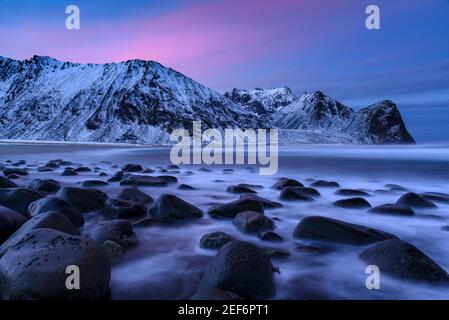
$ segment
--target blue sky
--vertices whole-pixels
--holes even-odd
[[[0,0],[0,55],[21,59],[28,58],[35,54],[51,56],[63,60],[100,63],[137,58],[159,61],[221,92],[237,87],[242,88],[288,86],[299,94],[306,91],[321,90],[344,103],[357,108],[384,99],[392,99],[397,103],[411,132],[419,142],[449,141],[447,125],[449,118],[449,0],[338,0],[169,0],[136,0],[132,1],[112,0],[89,1],[85,0],[62,1],[54,0]],[[68,32],[65,28],[65,6],[75,4],[81,8],[81,30]],[[381,10],[381,30],[367,30],[365,26],[365,7],[375,3]]]

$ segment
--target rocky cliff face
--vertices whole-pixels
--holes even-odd
[[[100,64],[82,64],[63,62],[47,57],[36,56],[29,60],[21,61],[0,57],[0,139],[50,140],[88,142],[167,143],[172,130],[178,128],[191,129],[193,120],[201,120],[203,129],[212,128],[279,128],[285,131],[285,142],[299,142],[378,143],[413,143],[413,139],[407,131],[397,108],[391,101],[382,102],[357,112],[318,92],[297,97],[287,88],[243,90],[236,89],[224,95],[220,94],[173,70],[153,61],[132,60],[120,63]]]

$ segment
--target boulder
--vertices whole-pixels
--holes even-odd
[[[40,199],[30,204],[28,211],[28,216],[32,217],[48,212],[57,212],[63,215],[76,227],[80,227],[84,225],[84,218],[82,214],[75,208],[63,200],[55,197],[49,197],[47,198]]]
[[[122,200],[114,199],[110,199],[106,201],[106,206],[98,212],[105,217],[111,219],[124,219],[138,217],[143,216],[147,214],[147,209],[144,205]]]
[[[269,200],[253,194],[241,194],[240,197],[240,199],[251,199],[257,201],[259,201],[265,209],[266,208],[271,209],[283,207],[283,206],[281,203]]]
[[[257,234],[264,231],[272,230],[274,227],[274,222],[270,219],[265,216],[261,213],[253,211],[245,211],[237,214],[233,220],[233,223],[240,231],[244,233]]]
[[[232,185],[227,188],[227,192],[231,193],[242,194],[242,193],[253,194],[257,193],[257,192],[247,187],[241,186]]]
[[[281,190],[285,188],[286,187],[304,187],[304,185],[300,182],[296,180],[292,179],[283,178],[276,183],[272,185],[273,190],[274,189]]]
[[[120,184],[123,185],[137,186],[152,187],[164,187],[168,185],[168,182],[162,178],[150,176],[132,175],[131,176],[125,177],[121,180]]]
[[[0,246],[0,256],[2,256],[10,247],[14,246],[18,243],[34,229],[50,229],[65,233],[71,235],[79,236],[81,234],[76,227],[63,215],[57,212],[45,212],[47,213],[40,214],[31,218],[27,221],[13,234]]]
[[[123,166],[122,169],[123,172],[142,172],[144,170],[142,166],[138,164],[127,164]]]
[[[424,192],[426,193],[422,193],[421,196],[428,200],[433,201],[444,203],[449,203],[449,194],[442,193],[438,192]]]
[[[90,172],[93,170],[87,167],[82,166],[80,167],[79,167],[73,170],[76,172],[79,173],[85,173]]]
[[[203,277],[200,287],[203,289],[214,288],[226,291],[230,291],[246,299],[258,300],[271,298],[276,294],[276,290],[273,273],[273,266],[263,250],[256,246],[247,242],[235,241],[231,241],[224,245],[219,251],[208,267]]]
[[[366,200],[365,199],[360,197],[355,197],[357,198],[351,198],[338,200],[333,203],[336,206],[342,208],[352,209],[356,209],[371,208],[372,207],[370,203]]]
[[[415,213],[411,208],[397,205],[398,204],[385,204],[378,206],[374,207],[369,210],[370,213],[379,214],[391,215],[404,216],[413,216],[416,214]]]
[[[206,249],[218,249],[220,248],[227,243],[234,240],[234,238],[230,235],[226,233],[219,231],[215,232],[208,233],[202,236],[200,240],[200,247]]]
[[[125,250],[121,245],[114,241],[110,240],[106,240],[101,246],[105,249],[112,263],[121,259],[125,253]]]
[[[29,189],[23,188],[19,188],[15,189],[0,189],[0,205],[11,209],[27,217],[28,208],[31,203],[44,197],[41,193]]]
[[[325,187],[334,188],[338,188],[341,186],[336,182],[334,181],[318,180],[311,184],[311,186],[316,187]]]
[[[371,196],[366,192],[361,190],[353,189],[339,189],[335,192],[336,195],[349,196],[354,197],[358,197]]]
[[[408,192],[400,197],[396,203],[398,206],[416,208],[437,208],[437,206],[429,200],[426,199],[422,196],[418,194],[412,192]]]
[[[104,181],[98,180],[88,180],[83,182],[82,181],[82,186],[87,188],[91,187],[95,188],[96,187],[104,187],[109,185],[110,184]]]
[[[21,214],[0,205],[0,244],[10,237],[17,229],[27,221],[27,218]]]
[[[265,231],[267,232],[262,232],[258,234],[258,238],[265,241],[274,242],[282,242],[284,239],[278,234],[274,232],[270,231]]]
[[[306,201],[314,201],[314,198],[308,194],[303,191],[302,192],[302,188],[290,187],[286,187],[281,191],[280,198],[281,200],[285,200]]]
[[[248,211],[254,211],[262,213],[265,211],[262,204],[260,201],[252,199],[239,199],[229,203],[212,206],[208,211],[209,215],[214,218],[222,218],[233,219],[239,212]]]
[[[35,179],[30,183],[29,188],[30,189],[43,193],[50,194],[58,192],[61,188],[61,184],[59,182],[52,179]]]
[[[0,177],[0,188],[16,188],[19,186],[16,183],[5,177],[1,176]]]
[[[141,204],[150,204],[154,202],[154,199],[136,187],[129,187],[122,189],[117,197],[117,199],[134,203]]]
[[[97,225],[88,232],[88,237],[96,241],[100,244],[102,244],[108,240],[113,241],[118,244],[123,248],[127,248],[138,244],[138,240],[136,235],[133,230],[132,224],[126,220],[113,220],[111,221],[104,221]]]
[[[302,219],[294,231],[293,236],[295,238],[339,243],[353,245],[365,245],[371,243],[383,241],[389,239],[397,238],[394,235],[375,229],[330,218],[318,216],[311,216]]]
[[[185,184],[180,184],[178,187],[179,190],[195,190],[195,188],[189,185]]]
[[[110,280],[111,268],[110,260],[105,250],[94,241],[88,239],[70,235],[49,229],[34,229],[18,243],[7,251],[0,260],[0,278],[4,280],[0,282],[0,293],[3,299],[10,300],[70,300],[74,299],[81,300],[101,299],[108,293]],[[74,272],[67,268],[75,265],[80,274],[80,285],[78,290],[68,290],[66,284],[68,277]]]
[[[449,285],[449,274],[435,262],[416,247],[408,243],[398,239],[394,239],[379,243],[374,246],[367,249],[361,253],[361,258],[370,265],[377,265],[381,271],[394,277],[406,280],[420,282],[433,285],[442,284]]]
[[[106,201],[108,198],[107,194],[101,191],[93,189],[78,188],[72,187],[67,187],[60,190],[57,194],[58,197],[64,200],[69,204],[78,210],[82,213],[85,213],[102,209],[106,206]]]
[[[21,176],[26,176],[29,174],[27,170],[28,169],[10,168],[6,168],[4,169],[3,170],[3,174],[6,176],[14,175]]]
[[[62,174],[60,175],[65,176],[76,176],[79,174],[72,168],[65,168]]]
[[[174,195],[168,194],[164,194],[166,195],[161,195],[150,210],[149,213],[155,220],[163,222],[171,222],[179,220],[184,220],[188,219],[201,218],[203,215],[203,211],[191,204]]]

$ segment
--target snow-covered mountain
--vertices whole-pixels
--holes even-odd
[[[202,129],[235,127],[244,128],[268,128],[277,127],[281,129],[281,142],[397,143],[412,143],[413,139],[406,130],[396,106],[390,101],[379,103],[357,112],[318,92],[297,97],[287,88],[243,90],[236,89],[223,95],[208,88],[174,70],[153,61],[132,60],[120,63],[98,64],[83,64],[63,62],[47,57],[34,56],[32,59],[21,61],[0,57],[0,139],[16,139],[94,142],[168,143],[170,131],[176,128],[191,129],[193,120],[202,120]]]

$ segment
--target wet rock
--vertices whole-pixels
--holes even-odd
[[[273,266],[263,250],[252,244],[246,242],[236,241],[231,241],[224,245],[219,251],[208,267],[204,275],[200,286],[202,289],[211,288],[217,288],[221,290],[233,292],[242,297],[248,299],[268,299],[272,297],[276,294],[276,289],[273,274]]]
[[[109,219],[124,219],[138,217],[143,216],[147,214],[147,209],[144,205],[122,200],[114,199],[110,199],[106,201],[106,206],[99,211],[100,214]]]
[[[193,296],[192,296],[190,300],[205,300],[209,301],[214,300],[243,300],[241,297],[234,293],[229,291],[226,291],[214,288],[207,288],[201,290]]]
[[[353,245],[363,245],[386,240],[396,238],[394,235],[375,229],[330,218],[318,216],[311,216],[302,219],[296,228],[293,234],[294,238],[341,243]]]
[[[27,218],[21,214],[14,211],[6,207],[0,206],[0,244],[10,237],[17,229],[27,221]]]
[[[394,277],[411,281],[422,282],[433,285],[440,284],[449,285],[449,274],[430,258],[414,246],[398,239],[394,239],[379,243],[374,246],[369,248],[362,252],[361,257],[368,264],[378,266],[381,271]]]
[[[16,188],[19,186],[16,183],[5,177],[1,176],[0,177],[0,188]]]
[[[257,201],[258,201],[262,204],[264,208],[268,208],[271,209],[283,207],[283,206],[281,203],[269,200],[253,194],[241,194],[240,197],[240,199],[251,199]]]
[[[9,249],[0,260],[0,278],[4,279],[0,285],[0,291],[3,299],[12,300],[44,300],[51,299],[66,300],[73,299],[86,300],[103,298],[107,293],[109,289],[111,266],[109,258],[105,250],[94,241],[48,229],[34,229],[17,244]],[[66,283],[68,275],[65,271],[67,266],[76,265],[80,271],[80,286],[78,290],[67,290]]]
[[[29,189],[23,188],[19,188],[15,189],[0,189],[0,205],[11,209],[27,217],[28,208],[31,203],[44,197],[41,193]]]
[[[370,213],[379,214],[391,215],[404,216],[413,216],[416,214],[415,213],[411,208],[397,205],[398,204],[385,204],[378,206],[374,207],[369,210]]]
[[[13,174],[9,175],[6,177],[11,180],[16,180],[21,178],[21,176]]]
[[[349,196],[359,197],[370,196],[367,192],[361,190],[351,189],[340,189],[335,192],[336,195]]]
[[[62,174],[60,175],[65,176],[76,176],[79,174],[72,168],[65,168]]]
[[[290,255],[291,254],[287,251],[282,249],[274,248],[264,248],[264,252],[267,257],[268,258],[273,260],[276,259],[285,259],[289,257]]]
[[[418,208],[437,208],[437,206],[431,202],[432,201],[426,199],[420,195],[417,194],[412,192],[408,192],[400,197],[396,203],[397,205],[405,207]]]
[[[408,191],[410,190],[402,186],[395,184],[386,184],[385,187],[386,188],[392,191],[397,191],[401,192]]]
[[[159,197],[154,206],[149,211],[151,216],[155,219],[162,222],[171,222],[179,220],[183,220],[197,218],[201,218],[203,214],[202,210],[191,204],[174,195],[166,194]]]
[[[248,211],[254,211],[258,212],[263,213],[264,211],[262,203],[256,200],[252,199],[238,199],[240,200],[233,201],[229,203],[212,206],[208,211],[208,213],[211,217],[218,218],[222,218],[233,219],[239,212]]]
[[[102,246],[107,253],[111,261],[112,263],[121,259],[125,253],[125,249],[119,244],[117,242],[110,240],[106,240],[102,245]]]
[[[176,177],[168,175],[160,175],[162,176],[157,176],[157,178],[161,179],[167,182],[167,184],[173,184],[178,183],[178,179]]]
[[[442,193],[438,192],[424,192],[426,193],[422,193],[421,196],[430,201],[433,201],[445,203],[449,203],[449,194]]]
[[[143,167],[141,165],[137,164],[126,164],[126,165],[122,167],[122,171],[125,172],[140,172],[144,171]]]
[[[203,172],[209,172],[213,171],[209,169],[204,167],[202,167],[198,169],[198,171]]]
[[[80,227],[84,225],[84,218],[82,214],[74,207],[65,201],[61,199],[53,197],[46,198],[40,199],[30,204],[28,211],[29,216],[33,217],[47,212],[57,212],[63,215],[76,227]]]
[[[37,170],[39,172],[51,172],[55,171],[55,169],[43,166],[42,167],[38,167]]]
[[[18,230],[0,246],[0,256],[4,255],[9,248],[16,245],[34,229],[50,229],[62,232],[71,235],[79,236],[81,234],[76,227],[63,215],[59,213],[55,212],[45,212],[47,213],[40,214],[31,218],[23,224],[22,224]]]
[[[397,193],[394,191],[382,189],[378,189],[374,191],[374,194],[379,195],[389,195]]]
[[[56,163],[54,162],[48,162],[48,163],[43,166],[49,168],[53,169],[57,169],[61,167]]]
[[[106,201],[109,197],[103,192],[98,190],[92,189],[88,189],[71,187],[67,187],[60,190],[57,194],[58,197],[64,200],[82,213],[85,213],[102,209],[106,206]]]
[[[334,181],[318,180],[312,183],[313,188],[314,187],[325,187],[334,188],[338,188],[341,186],[336,182]]]
[[[270,219],[265,216],[261,213],[253,211],[245,211],[237,214],[233,220],[233,224],[242,232],[244,233],[257,234],[261,232],[272,230],[274,227],[274,222]]]
[[[82,166],[83,167],[79,167],[73,170],[76,172],[79,173],[85,173],[93,171],[90,168]]]
[[[227,243],[231,241],[235,240],[232,236],[226,233],[219,231],[215,232],[208,233],[202,236],[200,240],[200,247],[206,249],[218,249],[225,245]]]
[[[150,204],[154,202],[153,198],[134,186],[135,187],[128,187],[120,191],[119,196],[118,194],[117,199],[134,203],[141,204]]]
[[[270,231],[266,232],[262,232],[258,234],[258,238],[265,241],[274,242],[282,242],[284,239],[278,234],[274,232]]]
[[[253,189],[262,189],[264,188],[263,185],[252,184],[244,183],[240,183],[236,186],[243,187]]]
[[[136,235],[133,230],[132,224],[126,220],[114,220],[110,221],[103,221],[88,232],[88,237],[96,241],[101,244],[109,240],[119,244],[122,248],[127,248],[138,244],[138,240]]]
[[[370,203],[366,200],[365,199],[360,197],[355,197],[357,198],[351,198],[338,200],[333,203],[336,206],[341,208],[354,209],[370,208],[372,207]]]
[[[30,183],[29,188],[30,189],[43,193],[50,194],[58,192],[61,188],[61,184],[57,181],[52,179],[35,179]]]
[[[21,176],[27,176],[29,174],[27,170],[26,169],[12,168],[6,168],[3,170],[3,174],[6,176],[14,175]]]
[[[108,175],[104,172],[102,172],[97,176],[102,177],[107,177]]]
[[[304,187],[304,185],[300,182],[296,180],[284,178],[282,179],[273,185],[272,186],[273,189],[281,190],[287,187]]]
[[[179,185],[178,189],[183,190],[196,190],[195,188],[189,185],[185,184],[180,184],[182,185]]]
[[[116,172],[109,180],[108,178],[108,182],[120,182],[126,177],[131,176],[129,175],[125,175],[123,172],[120,171]]]
[[[82,184],[83,187],[102,187],[107,186],[110,184],[104,181],[98,180],[86,180],[88,181],[84,181]]]
[[[168,185],[167,181],[161,178],[157,177],[147,176],[132,175],[123,179],[120,183],[122,185],[142,186],[151,187],[164,187]]]
[[[257,193],[257,192],[247,187],[242,186],[238,186],[232,185],[227,188],[227,192],[232,193],[240,194],[244,193],[253,194]]]
[[[286,187],[281,191],[280,198],[282,200],[286,200],[307,201],[314,201],[314,198],[308,194],[301,190],[301,188],[290,187]]]
[[[301,192],[313,197],[320,197],[321,195],[318,190],[315,189],[310,187],[295,187],[298,191],[302,191]]]

